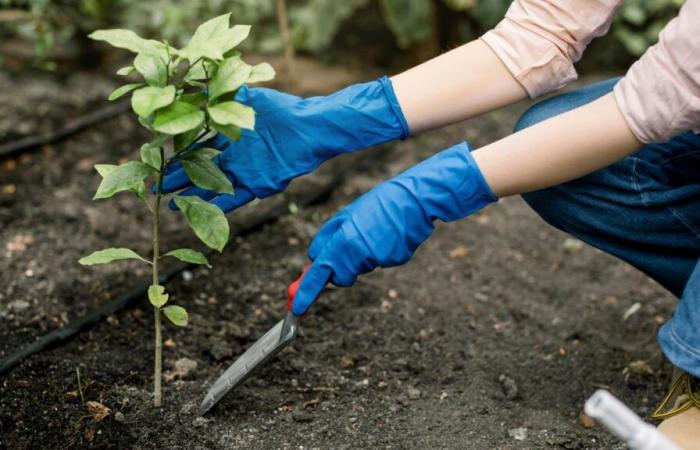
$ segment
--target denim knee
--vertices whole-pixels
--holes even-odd
[[[568,111],[589,103],[611,92],[614,86],[621,79],[618,77],[592,84],[579,89],[555,96],[539,102],[528,109],[519,119],[514,127],[514,131],[517,132],[523,129],[540,122]]]

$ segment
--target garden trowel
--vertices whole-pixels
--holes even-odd
[[[308,267],[307,266],[301,276],[288,286],[288,311],[286,317],[279,322],[259,339],[222,374],[207,393],[200,407],[200,414],[204,415],[222,398],[231,390],[246,380],[254,371],[272,358],[297,337],[300,318],[291,313],[291,306],[302,278]]]

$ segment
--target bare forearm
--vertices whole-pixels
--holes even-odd
[[[611,164],[634,152],[643,145],[633,135],[619,110],[611,93],[591,103],[539,123],[479,149],[472,153],[486,180],[496,195],[502,197],[540,189],[575,179]]]
[[[439,56],[391,78],[394,89],[412,134],[425,130],[452,124],[510,104],[527,97],[525,90],[515,79],[492,50],[483,41],[475,40]]]

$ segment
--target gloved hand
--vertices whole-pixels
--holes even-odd
[[[309,248],[308,255],[313,262],[302,279],[292,306],[292,312],[298,316],[303,315],[315,300],[329,280],[337,286],[351,286],[359,275],[370,271],[379,266],[388,267],[403,264],[409,261],[417,247],[432,234],[435,220],[452,221],[465,217],[497,200],[471,155],[469,146],[465,141],[431,157],[392,179],[379,185],[350,204],[339,212],[320,229]]]
[[[214,160],[233,183],[235,193],[221,195],[192,186],[183,168],[177,167],[164,178],[163,192],[171,192],[187,188],[181,195],[196,195],[217,205],[225,212],[229,212],[256,198],[263,198],[283,191],[293,178],[310,172],[332,157],[408,136],[409,130],[389,79],[385,77],[373,82],[353,85],[328,96],[302,98],[265,88],[241,87],[235,101],[254,107],[256,114],[255,131],[243,130],[240,141],[232,141],[220,133],[206,145],[222,151]]]

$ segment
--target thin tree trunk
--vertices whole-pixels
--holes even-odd
[[[277,10],[278,26],[284,47],[285,69],[288,83],[293,85],[296,73],[295,60],[295,54],[290,32],[287,12],[286,1],[284,0],[277,0],[276,4]]]
[[[159,212],[161,197],[162,197],[161,188],[163,178],[164,162],[164,152],[162,147],[160,151],[161,159],[161,167],[157,177],[156,186],[156,195],[153,207],[152,223],[153,227],[153,237],[152,284],[159,285],[159,275],[158,271],[159,267]],[[161,313],[160,308],[154,306],[155,345],[154,366],[154,407],[161,407],[162,403],[162,345],[161,322]]]

